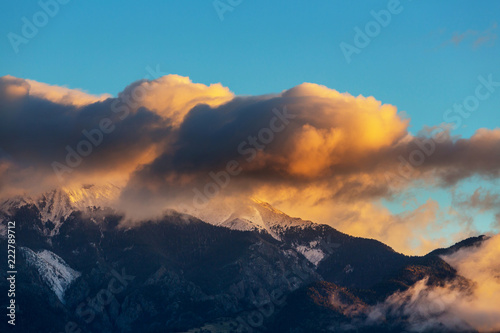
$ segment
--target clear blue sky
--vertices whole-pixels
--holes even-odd
[[[130,83],[147,75],[144,67],[159,64],[162,71],[188,76],[195,82],[207,83],[220,82],[238,94],[260,94],[281,91],[303,82],[313,82],[354,94],[372,95],[407,112],[412,119],[412,130],[417,131],[425,124],[440,124],[444,110],[474,92],[478,75],[492,74],[500,81],[500,43],[494,40],[475,47],[473,43],[480,35],[469,34],[460,44],[447,43],[454,35],[469,31],[484,32],[500,21],[500,2],[496,1],[417,1],[401,0],[402,13],[392,15],[391,22],[358,54],[354,54],[348,65],[339,46],[342,41],[353,44],[355,25],[363,28],[372,18],[369,11],[387,8],[388,1],[282,1],[244,0],[232,10],[224,13],[224,21],[220,20],[211,0],[179,1],[88,1],[70,0],[68,4],[61,5],[57,14],[28,43],[19,45],[19,53],[15,53],[7,37],[8,32],[21,33],[23,15],[32,21],[33,15],[41,9],[37,1],[3,2],[0,12],[0,73],[86,90],[92,93],[117,93]],[[479,127],[491,127],[492,117],[497,120],[500,92],[481,104],[477,112],[464,122],[466,136]],[[491,34],[492,38],[499,32],[497,27]]]
[[[417,1],[401,0],[401,13],[392,15],[390,23],[371,39],[370,44],[352,57],[348,65],[339,45],[343,42],[354,45],[355,27],[363,29],[373,18],[369,12],[386,9],[389,1],[293,1],[244,0],[220,20],[212,0],[178,1],[93,1],[69,0],[28,43],[19,45],[19,52],[15,53],[7,36],[11,32],[22,35],[23,16],[30,21],[41,8],[36,0],[3,1],[0,13],[0,75],[10,75],[85,90],[94,94],[109,93],[115,95],[130,83],[147,76],[146,67],[159,65],[162,71],[190,77],[193,81],[207,84],[220,82],[237,94],[251,95],[278,92],[304,82],[313,82],[356,95],[372,95],[383,102],[395,105],[411,118],[411,132],[416,133],[425,125],[438,125],[442,123],[445,110],[472,94],[479,82],[476,77],[492,75],[495,81],[500,81],[500,42],[498,38],[500,18],[500,1]],[[453,133],[469,136],[480,127],[494,128],[499,126],[500,87]],[[395,213],[397,203],[386,203]],[[420,198],[424,202],[431,194]]]

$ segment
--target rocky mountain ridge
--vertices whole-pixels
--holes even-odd
[[[57,203],[43,204],[38,201],[18,201],[3,213],[2,222],[15,221],[18,244],[18,270],[24,272],[18,276],[18,299],[21,330],[43,332],[63,332],[69,323],[85,332],[310,332],[353,331],[364,332],[402,332],[406,323],[388,320],[375,326],[368,324],[369,309],[395,293],[406,290],[420,281],[436,286],[455,281],[467,289],[471,285],[434,252],[420,258],[406,256],[375,240],[352,237],[327,226],[292,218],[264,203],[256,201],[249,206],[256,213],[252,216],[230,211],[224,220],[206,222],[194,216],[170,211],[160,218],[142,222],[127,228],[120,227],[125,216],[96,206],[100,199],[89,194],[80,197],[97,199],[84,209],[85,213],[75,207],[81,204],[76,200],[56,211]],[[263,226],[244,229],[231,227],[226,223],[233,218],[253,217],[247,223]],[[461,244],[481,243],[482,237]],[[6,280],[3,272],[0,284],[3,289]],[[7,246],[4,235],[0,240],[0,246]],[[48,217],[56,212],[57,223]]]

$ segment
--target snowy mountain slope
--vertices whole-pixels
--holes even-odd
[[[81,273],[69,267],[63,259],[51,251],[45,250],[36,252],[26,247],[21,247],[20,249],[24,255],[28,264],[36,268],[41,278],[51,289],[62,303],[64,304],[64,293],[71,283],[81,275]]]
[[[11,214],[17,209],[25,205],[33,205],[37,207],[40,213],[43,222],[50,221],[56,225],[55,231],[57,231],[60,220],[65,219],[74,211],[85,211],[89,208],[96,207],[110,207],[114,201],[119,196],[120,188],[111,184],[104,185],[85,185],[81,187],[71,188],[58,188],[35,197],[27,196],[17,196],[0,202],[0,214],[7,215]]]
[[[325,255],[325,254],[319,246],[318,247],[319,242],[317,241],[313,241],[308,244],[304,245],[295,245],[294,248],[299,252],[303,254],[306,258],[308,260],[313,264],[316,266],[324,259]]]
[[[33,314],[23,332],[63,331],[67,321],[82,323],[82,332],[131,332],[137,327],[144,327],[144,331],[188,332],[225,317],[231,323],[256,311],[257,304],[271,304],[274,291],[283,291],[284,307],[270,313],[262,332],[288,332],[295,325],[294,318],[305,325],[304,332],[316,332],[317,327],[326,328],[358,308],[382,302],[396,291],[408,288],[428,274],[435,283],[445,283],[451,279],[460,279],[453,268],[435,254],[422,257],[408,257],[375,240],[349,236],[329,226],[293,218],[261,201],[241,201],[237,204],[207,207],[204,213],[211,223],[172,211],[155,220],[140,222],[123,229],[118,223],[123,216],[114,211],[96,210],[94,214],[74,214],[61,221],[59,233],[49,234],[51,223],[41,223],[39,207],[47,207],[38,202],[15,213],[19,256],[23,282],[17,296],[24,312]],[[118,275],[127,280],[119,299],[120,304],[111,303],[87,326],[74,308],[83,302],[93,304],[97,293]],[[85,192],[79,196],[66,193],[60,199],[62,216],[81,203],[81,207],[104,202]],[[0,236],[0,245],[7,247],[6,240]],[[102,225],[97,219],[105,214]],[[364,332],[376,332],[369,327]],[[401,332],[398,327],[390,332]],[[255,231],[242,232],[238,229]],[[246,328],[232,328],[239,331]]]
[[[212,202],[206,207],[202,209],[192,209],[182,212],[196,217],[213,225],[222,226],[235,230],[245,231],[250,230],[265,230],[275,238],[279,240],[282,233],[292,227],[305,228],[315,226],[315,223],[297,218],[293,218],[275,208],[263,201],[256,199],[249,199],[242,202]],[[43,222],[50,221],[56,225],[56,230],[61,219],[66,219],[73,211],[85,211],[92,207],[105,208],[112,207],[115,200],[119,197],[121,189],[114,185],[109,184],[105,185],[86,185],[74,188],[58,188],[35,197],[31,196],[17,196],[0,202],[0,215],[8,215],[24,205],[35,205],[39,211]]]
[[[318,224],[298,218],[294,218],[275,208],[268,203],[257,199],[253,199],[242,202],[215,202],[200,210],[193,209],[187,213],[209,223],[235,230],[244,231],[264,231],[268,233],[277,240],[282,241],[285,233],[291,230],[295,230],[299,232],[305,229],[314,229],[319,226]],[[321,245],[325,241],[317,237],[317,239],[302,242],[294,241],[291,245],[295,250],[303,255],[309,261],[316,266],[326,257]]]
[[[234,201],[214,201],[202,209],[194,209],[184,212],[211,224],[239,231],[259,231],[268,233],[277,240],[282,240],[284,233],[292,229],[301,230],[308,228],[316,228],[318,224],[298,218],[294,218],[273,207],[269,203],[256,199]],[[110,207],[119,196],[121,189],[109,183],[108,185],[87,185],[76,188],[64,188],[56,189],[35,197],[26,196],[24,197],[18,196],[0,203],[0,213],[11,214],[17,209],[25,205],[34,205],[40,213],[42,222],[52,222],[55,226],[43,232],[51,237],[58,233],[62,222],[74,211],[87,211],[92,207],[105,208]],[[294,249],[302,254],[316,266],[326,256],[317,244],[322,241],[318,240],[298,243],[293,244]],[[164,212],[168,215],[174,212],[173,210]]]
[[[185,212],[209,223],[219,226],[223,226],[231,229],[244,231],[257,230],[266,231],[276,239],[280,240],[283,232],[293,227],[302,228],[312,227],[318,225],[313,222],[291,217],[267,203],[257,199],[253,199],[236,203],[232,202],[215,202],[202,209],[193,209]]]

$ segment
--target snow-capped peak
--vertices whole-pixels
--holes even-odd
[[[120,188],[111,184],[103,185],[84,185],[77,187],[69,188],[65,187],[52,190],[36,196],[18,196],[4,201],[0,203],[0,212],[6,214],[10,214],[16,209],[25,205],[30,204],[34,205],[39,209],[43,222],[51,221],[57,225],[61,218],[67,218],[72,212],[77,210],[84,211],[93,207],[110,207],[120,194]]]
[[[313,222],[291,217],[266,202],[256,199],[240,201],[226,201],[212,202],[206,207],[202,209],[194,209],[184,212],[197,217],[206,222],[216,225],[238,230],[265,230],[275,238],[280,240],[280,234],[290,228],[295,227],[303,228],[315,225]]]
[[[28,264],[36,268],[41,278],[54,293],[63,304],[64,302],[64,293],[72,282],[81,275],[81,273],[69,267],[63,259],[51,251],[45,250],[35,252],[27,247],[21,247],[20,249],[24,255]]]

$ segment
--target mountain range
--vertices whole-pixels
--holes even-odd
[[[0,247],[7,248],[6,222],[15,220],[17,281],[16,298],[18,319],[16,329],[21,332],[405,332],[409,326],[409,317],[378,313],[376,309],[390,297],[405,292],[419,284],[430,286],[452,285],[467,293],[475,284],[460,274],[442,258],[464,248],[479,246],[487,237],[483,236],[467,239],[449,248],[435,250],[424,256],[407,256],[376,240],[349,236],[329,226],[291,217],[266,203],[255,199],[230,207],[211,207],[202,211],[181,212],[170,209],[158,218],[129,223],[124,215],[110,207],[120,194],[119,187],[110,184],[102,186],[87,185],[74,189],[56,189],[38,196],[16,196],[0,202]],[[449,327],[437,324],[422,330],[428,332],[453,332]],[[0,288],[7,288],[7,269],[1,270]],[[460,323],[461,331],[476,332],[466,323]]]

